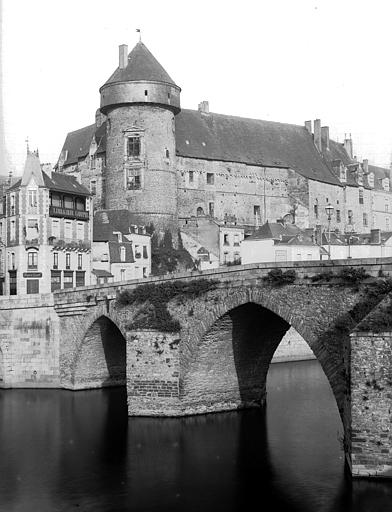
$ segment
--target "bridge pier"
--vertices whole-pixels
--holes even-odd
[[[180,405],[179,388],[180,374],[179,353],[180,337],[179,333],[162,332],[154,330],[127,331],[127,372],[126,379],[127,387],[128,415],[133,416],[178,416],[181,409]]]
[[[351,336],[351,442],[349,458],[352,475],[356,477],[379,477],[392,478],[392,332],[353,332]]]

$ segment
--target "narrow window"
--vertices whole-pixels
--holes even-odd
[[[82,269],[82,254],[79,253],[78,256],[78,268],[79,270]]]
[[[192,184],[194,183],[194,171],[189,171],[189,183]]]
[[[386,230],[388,231],[390,228],[390,221],[389,217],[386,217],[385,222],[386,220]]]
[[[52,236],[58,238],[60,237],[60,224],[59,220],[54,220],[53,218],[52,223]]]
[[[15,222],[13,219],[10,224],[10,241],[15,241],[16,235],[16,227]]]
[[[120,272],[120,280],[123,281],[125,280],[126,274],[126,269],[121,269]]]
[[[229,234],[224,234],[223,241],[223,245],[230,245],[229,240]]]
[[[70,253],[66,253],[66,269],[70,269],[70,265],[71,255]]]
[[[15,195],[13,194],[11,194],[10,199],[10,206],[11,212],[10,210],[10,215],[14,215],[15,213]]]
[[[165,150],[166,156],[166,158],[169,158],[169,150],[167,149]]]
[[[214,174],[212,173],[207,173],[207,184],[212,185],[214,184]]]
[[[359,204],[364,204],[364,193],[363,189],[360,188],[359,191]]]
[[[29,251],[31,252],[28,252],[28,269],[36,270],[38,266],[38,256],[37,252],[33,251]]]
[[[234,246],[238,246],[240,245],[239,234],[234,234]]]
[[[353,224],[353,212],[352,210],[348,210],[348,224],[351,225]]]
[[[37,191],[35,190],[29,190],[28,193],[28,202],[30,207],[36,207],[37,205]]]
[[[120,249],[120,260],[121,262],[125,262],[126,260],[126,250],[124,246],[121,246]]]
[[[363,213],[363,223],[364,227],[367,227],[368,225],[368,217],[367,213]]]
[[[128,137],[127,142],[127,153],[128,157],[135,158],[140,156],[140,137]]]
[[[147,246],[143,246],[143,258],[146,259],[148,258],[148,255]]]
[[[54,253],[53,254],[53,268],[56,269],[58,268],[58,253],[56,252]]]
[[[96,187],[97,183],[96,185],[96,180],[90,180],[90,192],[92,195],[96,195],[97,188]]]
[[[72,238],[72,221],[65,221],[65,239],[69,239],[68,240]]]
[[[319,217],[318,205],[316,203],[314,206],[314,215],[317,220]]]
[[[139,169],[129,169],[127,170],[126,181],[126,186],[127,190],[137,190],[141,188],[141,175],[140,177],[141,170]]]
[[[139,245],[135,245],[135,258],[141,258],[142,255],[140,251],[140,247]]]
[[[341,222],[341,212],[340,210],[336,210],[336,222],[339,223]]]
[[[196,213],[197,216],[202,216],[204,215],[204,211],[202,207],[198,207]]]
[[[209,213],[210,217],[214,217],[214,204],[213,202],[209,202]]]
[[[84,238],[84,223],[82,222],[78,222],[77,225],[77,239],[79,240],[83,240]]]
[[[145,96],[148,96],[148,90],[145,90],[144,93]]]

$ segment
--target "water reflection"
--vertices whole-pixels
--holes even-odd
[[[344,476],[343,456],[338,438],[342,429],[333,396],[317,361],[274,365],[270,371],[268,385],[268,405],[266,411],[255,410],[177,419],[127,418],[125,390],[120,388],[76,393],[52,390],[0,390],[0,510],[5,512],[58,511],[80,510],[87,511],[141,511],[182,510],[191,511],[244,510],[245,505],[253,502],[255,510],[375,512],[388,510],[392,497],[390,484],[354,481],[353,488]]]

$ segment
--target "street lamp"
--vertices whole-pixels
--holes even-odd
[[[330,234],[330,229],[332,214],[334,210],[334,208],[331,204],[327,204],[326,208],[325,206],[326,215],[327,213],[328,227],[328,258],[330,261],[331,257],[331,249],[330,238],[331,232]]]

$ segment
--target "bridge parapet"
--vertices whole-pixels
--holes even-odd
[[[338,260],[289,262],[249,264],[198,271],[170,274],[163,276],[151,276],[147,278],[88,286],[66,290],[58,290],[53,293],[55,305],[74,303],[81,303],[87,306],[92,301],[112,300],[116,298],[117,293],[125,289],[134,289],[141,285],[149,283],[159,283],[179,280],[187,282],[200,278],[227,281],[239,281],[253,278],[257,279],[265,277],[273,269],[278,268],[283,271],[294,270],[297,274],[298,278],[311,277],[322,272],[330,271],[337,274],[343,269],[350,267],[358,268],[362,267],[371,276],[378,277],[381,271],[385,276],[392,276],[392,258],[371,258],[366,259],[358,259]]]

